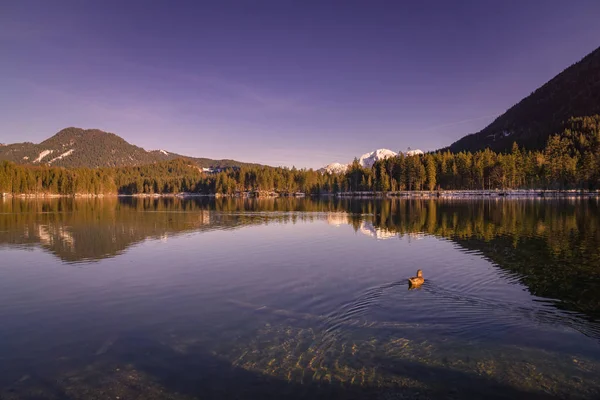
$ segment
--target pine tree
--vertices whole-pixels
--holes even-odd
[[[428,190],[432,192],[435,188],[437,183],[437,166],[434,157],[429,154],[425,157],[426,169],[426,175]]]

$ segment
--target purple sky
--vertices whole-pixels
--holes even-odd
[[[318,167],[334,161],[345,162],[375,148],[434,150],[480,129],[519,100],[600,45],[600,1],[400,1],[164,1],[41,1],[13,0],[0,3],[0,142],[41,141],[68,125],[110,131],[146,149],[163,149],[188,155],[303,167]]]

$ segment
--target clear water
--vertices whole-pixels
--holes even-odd
[[[0,203],[0,399],[98,399],[278,398],[600,398],[600,206],[597,200],[475,200],[197,199],[105,199],[5,200]],[[409,290],[407,280],[421,268],[426,281],[419,289]]]

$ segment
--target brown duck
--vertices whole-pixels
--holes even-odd
[[[419,269],[417,272],[417,275],[418,276],[409,278],[408,280],[411,286],[418,286],[424,283],[424,280],[422,270]]]

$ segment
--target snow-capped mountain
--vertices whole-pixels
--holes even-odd
[[[328,165],[323,168],[326,171],[330,173],[341,173],[345,172],[348,168],[350,164],[343,164],[335,162]]]
[[[217,160],[189,157],[162,150],[147,151],[140,147],[131,144],[115,134],[95,129],[85,129],[70,127],[62,130],[39,144],[28,142],[0,146],[0,160],[5,160],[21,164],[71,168],[80,167],[118,167],[150,164],[182,158],[192,162],[199,167],[219,167],[252,165],[231,160]]]
[[[376,161],[382,160],[388,158],[394,157],[398,154],[388,149],[379,149],[372,152],[363,154],[359,159],[359,162],[363,168],[371,168]]]
[[[377,161],[397,156],[399,154],[389,149],[378,149],[371,152],[361,155],[358,159],[361,166],[365,168],[371,168]],[[335,162],[328,165],[321,169],[321,171],[331,173],[342,173],[346,171],[352,163],[343,164]],[[412,150],[409,150],[404,154],[408,156],[420,155],[424,154],[422,150],[416,149]]]
[[[408,150],[405,154],[405,155],[410,156],[418,155],[422,155],[425,153],[421,150],[419,149],[416,149],[412,150]]]

